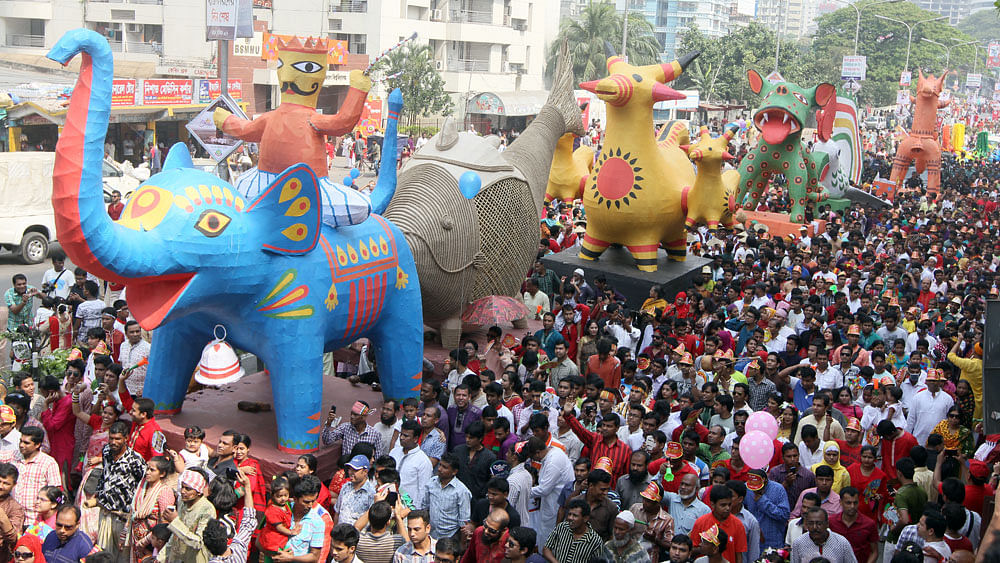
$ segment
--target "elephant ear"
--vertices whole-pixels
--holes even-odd
[[[253,214],[253,221],[256,229],[260,230],[264,250],[275,254],[296,255],[307,253],[315,247],[321,232],[322,221],[320,191],[317,177],[308,165],[300,163],[289,167],[276,178],[255,201],[248,206],[245,212]]]

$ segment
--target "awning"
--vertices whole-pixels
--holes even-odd
[[[517,92],[482,92],[468,101],[466,114],[483,114],[509,116],[526,116],[537,115],[548,97],[548,91],[521,91]]]

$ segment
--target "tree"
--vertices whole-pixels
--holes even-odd
[[[624,15],[617,12],[613,4],[591,0],[584,8],[579,19],[567,19],[563,21],[557,38],[551,43],[546,62],[546,75],[550,77],[555,70],[559,46],[565,38],[570,48],[569,55],[573,65],[574,77],[580,81],[596,80],[607,76],[605,41],[609,42],[617,51],[621,48],[623,33]],[[630,11],[628,22],[627,56],[630,63],[636,65],[652,64],[657,61],[662,48],[654,36],[652,25],[639,13]]]
[[[881,5],[862,11],[858,54],[867,56],[867,77],[858,96],[859,103],[880,106],[894,104],[900,73],[904,70],[908,36],[907,28],[894,22],[876,18],[877,14],[910,23],[936,17],[935,13],[923,10],[908,1]],[[841,58],[853,53],[853,39],[857,19],[856,12],[850,8],[843,8],[819,17],[817,21],[817,29],[812,46],[816,59],[823,62],[817,66],[817,78],[838,83]],[[970,37],[944,21],[935,21],[922,24],[914,29],[910,51],[910,69],[915,77],[918,69],[938,75],[944,69],[946,54],[945,48],[920,40],[925,38],[947,45],[969,41]],[[974,49],[970,46],[951,48],[949,67],[971,72]]]
[[[752,107],[756,97],[748,87],[746,70],[753,69],[765,75],[773,71],[776,38],[775,33],[757,22],[752,22],[747,27],[731,33],[721,38],[710,38],[693,25],[681,36],[677,52],[682,55],[696,50],[701,54],[672,86],[679,89],[694,88],[699,90],[703,98],[719,99],[733,101],[748,101]],[[791,41],[782,40],[779,56],[779,71],[789,80],[794,81],[809,74],[815,65],[811,62],[803,63],[803,57],[808,50]]]
[[[1000,15],[996,12],[981,11],[970,15],[960,22],[957,27],[960,31],[981,42],[987,42],[1000,39]]]
[[[382,75],[389,90],[400,88],[403,94],[404,104],[401,117],[403,124],[411,125],[418,116],[448,115],[453,111],[451,98],[444,89],[444,81],[435,67],[432,50],[429,45],[416,45],[408,42],[405,46],[390,53],[376,64],[374,69]]]

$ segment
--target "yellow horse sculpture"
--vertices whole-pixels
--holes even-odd
[[[698,53],[692,53],[672,62],[638,67],[629,64],[617,55],[608,56],[607,67],[611,76],[579,85],[607,103],[607,130],[602,150],[584,188],[583,200],[588,222],[580,254],[581,259],[596,260],[612,244],[622,244],[628,249],[640,271],[657,271],[657,249],[663,244],[670,260],[681,261],[686,260],[686,235],[681,201],[683,187],[694,185],[695,173],[683,150],[672,144],[658,144],[654,134],[652,107],[654,102],[681,99],[685,96],[665,85],[678,77]]]

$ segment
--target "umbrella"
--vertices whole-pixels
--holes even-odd
[[[462,321],[467,324],[479,326],[490,326],[508,322],[527,317],[530,312],[521,300],[507,296],[488,296],[477,300],[468,305],[462,315]]]

